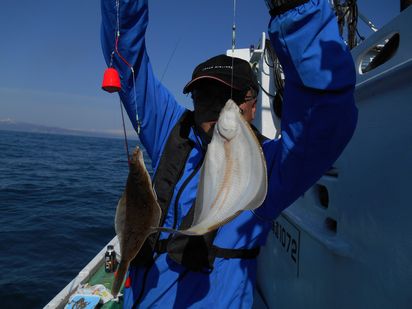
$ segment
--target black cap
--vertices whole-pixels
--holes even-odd
[[[191,81],[183,88],[183,93],[188,93],[192,91],[195,83],[200,80],[205,79],[213,79],[225,84],[230,87],[232,86],[232,59],[233,61],[233,88],[237,90],[246,90],[251,87],[258,93],[259,89],[257,79],[249,63],[242,59],[225,55],[222,54],[211,58],[198,65],[193,72]]]

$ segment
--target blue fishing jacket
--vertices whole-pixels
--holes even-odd
[[[357,119],[357,110],[354,103],[355,72],[351,54],[339,35],[335,17],[327,0],[309,0],[311,1],[270,19],[268,32],[273,46],[281,62],[286,79],[280,139],[263,142],[263,150],[267,162],[269,187],[265,203],[254,212],[245,211],[218,230],[214,244],[220,248],[239,249],[255,248],[264,245],[272,220],[299,197],[329,169],[341,153],[353,134]],[[120,0],[120,38],[118,42],[118,53],[111,54],[115,49],[115,34],[117,30],[117,12],[115,2],[110,0],[102,0],[102,48],[107,65],[111,63],[120,73],[122,89],[119,94],[135,130],[140,122],[139,138],[150,156],[154,170],[156,170],[166,142],[171,131],[186,110],[159,81],[154,74],[145,46],[145,33],[148,22],[148,0]],[[131,266],[129,270],[130,285],[124,290],[125,308],[130,308],[139,297],[138,308],[250,308],[253,303],[253,295],[256,273],[256,259],[216,258],[213,270],[209,272],[191,272],[169,258],[166,254],[160,254],[149,269]],[[189,181],[185,181],[205,155],[200,138],[192,128],[188,137],[195,143],[187,159],[182,175],[176,184],[170,204],[178,207],[169,207],[164,226],[171,228],[176,217],[179,226],[195,200],[199,178],[199,172]]]

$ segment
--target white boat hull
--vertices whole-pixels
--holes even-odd
[[[412,82],[412,8],[411,7],[352,51],[358,69],[356,99],[359,110],[359,121],[354,137],[334,166],[334,170],[329,176],[325,176],[279,217],[273,224],[273,230],[259,257],[256,308],[412,308],[412,233],[411,229],[412,207]],[[397,32],[400,36],[399,47],[390,59],[370,72],[362,73],[362,62],[370,48],[382,42]]]

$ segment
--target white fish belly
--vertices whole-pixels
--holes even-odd
[[[264,201],[267,191],[267,177],[266,162],[260,145],[252,130],[241,115],[238,106],[230,99],[226,104],[219,117],[212,140],[208,147],[204,163],[202,167],[195,206],[195,215],[192,227],[181,233],[200,235],[217,228],[229,221],[242,211],[259,207]]]

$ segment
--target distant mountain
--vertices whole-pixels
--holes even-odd
[[[19,122],[9,118],[5,119],[0,119],[0,130],[18,131],[39,133],[54,134],[68,135],[85,136],[100,137],[119,138],[123,138],[123,132],[101,131],[95,131],[77,130],[46,126],[29,123],[23,122]],[[128,138],[137,139],[135,132],[129,133],[128,131]]]

